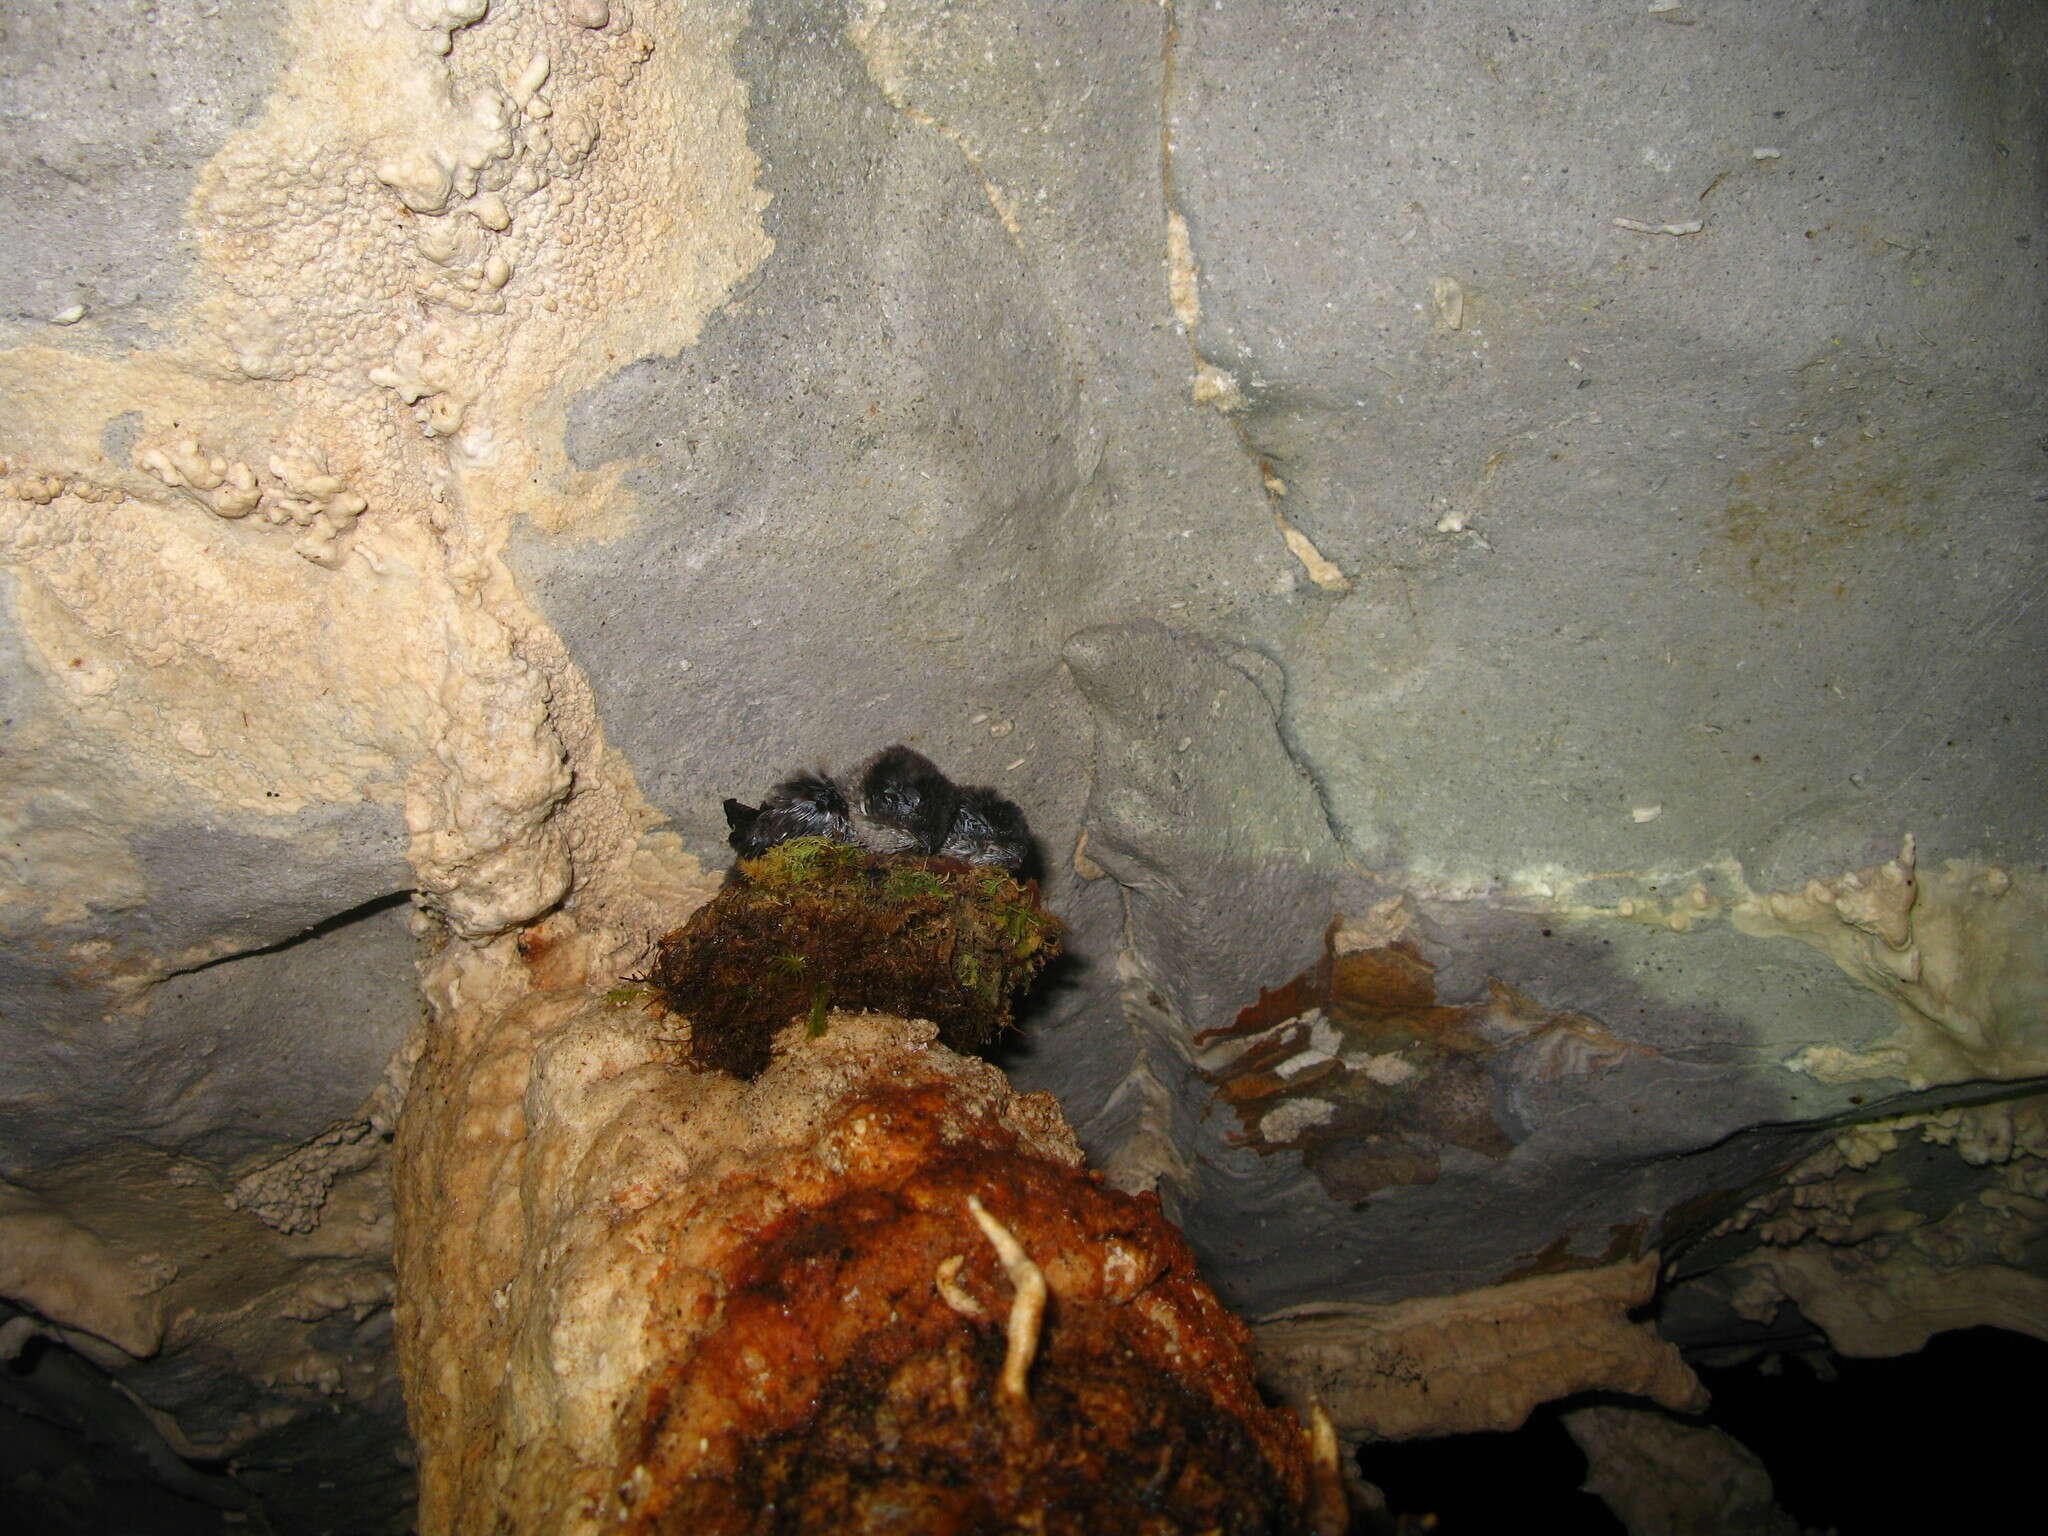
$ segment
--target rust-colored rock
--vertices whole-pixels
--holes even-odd
[[[834,1012],[816,1039],[791,1026],[768,1069],[752,1081],[692,1070],[639,1009],[571,991],[517,995],[509,957],[501,996],[472,979],[451,998],[411,1087],[398,1156],[400,1344],[421,1463],[420,1532],[759,1532],[802,1531],[1287,1532],[1337,1528],[1328,1501],[1335,1446],[1318,1458],[1293,1415],[1264,1406],[1253,1387],[1246,1329],[1220,1307],[1154,1200],[1112,1192],[1088,1171],[1050,1098],[1012,1093],[994,1068],[936,1046],[931,1024]],[[1044,1283],[1044,1316],[1032,1317],[1034,1275]]]
[[[956,1141],[947,1132],[949,1085],[938,1083],[862,1097],[846,1107],[833,1131],[858,1143],[836,1195],[786,1215],[733,1249],[718,1331],[674,1361],[650,1389],[633,1480],[648,1490],[624,1530],[698,1533],[896,1529],[942,1535],[1041,1523],[1045,1531],[1266,1531],[1301,1498],[1301,1437],[1292,1420],[1264,1409],[1250,1388],[1245,1331],[1216,1304],[1154,1200],[1118,1195],[1072,1164],[1035,1155],[993,1122]],[[1023,1396],[1007,1401],[1000,1382],[1012,1321],[1013,1288],[1000,1257],[969,1214],[975,1197],[1043,1271],[1052,1299]]]

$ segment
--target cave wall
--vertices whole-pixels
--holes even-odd
[[[629,974],[725,861],[720,799],[902,739],[1027,807],[1075,956],[1001,1060],[1021,1089],[1049,1089],[1119,1184],[1159,1190],[1226,1297],[1258,1317],[1311,1303],[1368,1309],[1696,1244],[1686,1326],[1716,1338],[1793,1304],[1825,1318],[1831,1272],[1770,1203],[1869,1154],[1930,1194],[1850,1229],[1894,1244],[1959,1200],[1992,1213],[1963,1249],[1928,1239],[1910,1263],[1988,1265],[1987,1310],[2041,1272],[2034,1111],[2000,1106],[2045,1074],[2042,501],[2045,19],[2036,7],[1399,5],[380,0],[18,3],[5,4],[1,173],[17,223],[0,260],[0,851],[0,1173],[12,1344],[47,1334],[150,1404],[138,1444],[210,1461],[336,1463],[402,1482],[388,1350],[389,1206],[382,1168],[424,1011],[470,1007],[462,978],[550,913],[593,938],[595,973]]]

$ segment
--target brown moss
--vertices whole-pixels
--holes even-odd
[[[962,1051],[982,1050],[1012,1021],[1012,1000],[1059,951],[1061,924],[1041,906],[1035,882],[1020,884],[1000,871],[950,860],[877,855],[820,837],[789,841],[737,866],[729,883],[684,926],[661,941],[648,979],[664,1008],[691,1021],[688,1053],[694,1064],[751,1079],[767,1067],[775,1033],[800,1017],[815,1037],[831,1009],[868,1010],[932,1020],[945,1044]]]

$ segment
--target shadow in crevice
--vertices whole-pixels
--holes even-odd
[[[158,981],[163,982],[200,973],[239,961],[276,954],[319,939],[381,914],[410,901],[413,893],[408,889],[383,894],[332,915],[297,933],[263,945],[237,951],[165,973]]]
[[[1720,1431],[1761,1461],[1770,1478],[1772,1501],[1788,1526],[1846,1536],[1878,1536],[1954,1525],[1959,1497],[1982,1509],[2029,1508],[2036,1495],[2033,1467],[2038,1418],[2013,1395],[2013,1385],[2037,1379],[2048,1366],[2048,1342],[1988,1326],[1939,1335],[1919,1352],[1883,1359],[1851,1359],[1829,1351],[1817,1330],[1786,1341],[1799,1347],[1732,1366],[1699,1368],[1712,1400],[1700,1415],[1671,1414],[1641,1399],[1601,1392],[1543,1403],[1518,1430],[1364,1445],[1357,1455],[1361,1474],[1384,1493],[1389,1512],[1380,1530],[1428,1530],[1440,1536],[1527,1528],[1619,1533],[1625,1528],[1600,1498],[1583,1490],[1589,1463],[1563,1420],[1578,1407],[1613,1406]],[[1929,1413],[1929,1404],[1973,1405],[1973,1412]],[[1956,1468],[1968,1468],[1968,1489],[1958,1486]]]
[[[234,1480],[224,1462],[197,1461],[179,1456],[147,1415],[109,1376],[73,1350],[46,1337],[32,1337],[0,1369],[0,1503],[14,1518],[9,1528],[61,1535],[119,1530],[149,1536],[221,1533],[225,1523],[243,1531],[268,1532],[257,1496]],[[25,1316],[9,1307],[0,1313]]]
[[[1765,1463],[1778,1505],[1804,1529],[1832,1529],[1842,1536],[1938,1529],[1955,1524],[1960,1507],[2024,1509],[2038,1503],[2039,1416],[2026,1385],[2048,1375],[2048,1341],[1988,1326],[1940,1334],[1914,1353],[1886,1358],[1851,1358],[1820,1349],[1760,1357],[1743,1365],[1698,1370],[1713,1399],[1704,1420],[1731,1435]],[[1929,1411],[1945,1403],[1960,1411]]]
[[[1391,1531],[1430,1531],[1435,1536],[1486,1536],[1506,1530],[1562,1530],[1581,1536],[1623,1536],[1624,1527],[1600,1498],[1581,1489],[1588,1472],[1587,1460],[1562,1422],[1564,1413],[1594,1399],[1572,1398],[1540,1405],[1520,1428],[1505,1432],[1479,1432],[1399,1442],[1368,1443],[1357,1452],[1360,1474],[1384,1493],[1390,1516],[1380,1529]]]

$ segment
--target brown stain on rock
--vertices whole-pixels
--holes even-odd
[[[1505,1285],[1540,1276],[1582,1269],[1600,1269],[1627,1263],[1641,1256],[1647,1222],[1639,1221],[1610,1225],[1608,1243],[1598,1255],[1577,1255],[1570,1250],[1575,1232],[1569,1231],[1560,1234],[1526,1262],[1505,1272],[1496,1283]]]
[[[1605,1068],[1647,1048],[1619,1039],[1586,1015],[1546,1008],[1508,983],[1490,978],[1482,1001],[1450,1004],[1439,997],[1434,967],[1409,939],[1341,954],[1336,946],[1341,917],[1329,927],[1323,955],[1314,967],[1243,1008],[1232,1024],[1197,1036],[1201,1071],[1240,1119],[1243,1144],[1260,1152],[1297,1151],[1334,1198],[1360,1203],[1387,1186],[1435,1182],[1445,1144],[1503,1159],[1514,1145],[1491,1108],[1494,1059],[1505,1052],[1533,1052],[1527,1067],[1545,1078]]]
[[[1915,479],[1929,487],[1942,482],[1944,471],[1939,463],[1916,467],[1910,474],[1886,441],[1865,439],[1851,429],[1817,433],[1818,447],[1810,439],[1732,477],[1714,538],[1700,556],[1732,577],[1759,606],[1774,607],[1825,594],[1841,599],[1854,589],[1858,563],[1875,549],[1908,545],[1924,537],[1932,521],[1928,514],[1937,495],[1932,489],[1914,490]]]

